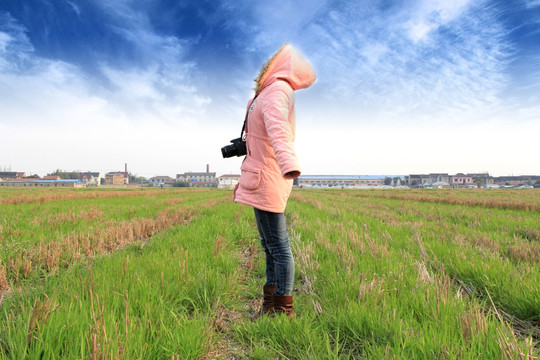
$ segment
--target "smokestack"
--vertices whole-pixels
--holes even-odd
[[[209,173],[210,172],[209,169],[209,164],[207,164],[206,168],[206,172]]]
[[[125,163],[125,174],[127,175],[128,174],[128,170],[127,163]]]

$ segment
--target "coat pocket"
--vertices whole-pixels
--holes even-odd
[[[239,183],[239,185],[248,190],[253,190],[257,189],[260,183],[261,179],[261,168],[253,163],[249,163],[248,164],[246,160],[241,166],[241,177]]]

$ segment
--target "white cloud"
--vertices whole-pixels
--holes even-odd
[[[425,38],[433,28],[433,26],[432,25],[422,21],[421,22],[411,23],[406,24],[405,28],[406,27],[408,31],[409,35],[414,42],[417,42]]]
[[[238,34],[235,40],[240,48],[256,56],[263,54],[269,55],[278,49],[283,43],[292,41],[296,44],[305,44],[307,39],[301,39],[305,29],[311,23],[328,11],[327,7],[331,2],[327,0],[302,0],[283,2],[278,4],[270,2],[255,2],[247,0],[229,0],[221,3],[220,7],[226,15],[227,26],[236,30]]]
[[[3,53],[5,53],[8,45],[11,40],[11,36],[9,36],[9,34],[2,32],[0,32],[0,51]]]
[[[471,1],[472,0],[459,0],[448,2],[450,1],[438,0],[423,0],[418,3],[416,7],[413,5],[410,9],[412,10],[410,15],[411,19],[405,23],[405,29],[408,30],[409,35],[414,42],[424,39],[431,32],[459,17],[467,8]]]
[[[540,6],[540,0],[525,0],[525,1],[527,8],[534,8]]]
[[[387,44],[379,43],[373,43],[371,44],[367,44],[364,48],[360,50],[363,58],[367,59],[367,61],[370,66],[374,66],[379,63],[384,56],[388,53],[389,49]]]
[[[210,98],[198,94],[197,89],[173,69],[163,68],[157,66],[141,70],[133,69],[129,71],[104,68],[104,72],[113,85],[114,91],[108,94],[108,97],[129,111],[129,115],[136,118],[153,118],[157,121],[165,121],[171,123],[180,122],[190,122],[197,121],[197,118],[204,114],[206,106],[211,102]]]
[[[78,16],[80,17],[81,13],[80,7],[76,4],[70,1],[66,1],[67,3],[77,15]]]
[[[326,96],[330,104],[336,102],[339,108],[346,106],[358,112],[386,118],[415,117],[433,118],[434,113],[440,121],[459,118],[465,120],[488,116],[502,102],[498,95],[509,81],[505,72],[509,50],[505,40],[505,29],[498,23],[494,14],[484,8],[477,8],[468,1],[454,3],[421,1],[417,7],[395,7],[385,11],[350,3],[342,9],[333,11],[330,15],[312,24],[304,34],[307,38],[319,40],[310,42],[309,53],[319,72],[319,95]]]

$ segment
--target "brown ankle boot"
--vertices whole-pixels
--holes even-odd
[[[263,300],[261,310],[261,315],[265,315],[270,313],[273,311],[274,307],[273,299],[273,295],[276,290],[277,286],[275,285],[265,285],[263,288]]]
[[[265,285],[263,288],[263,300],[262,305],[260,311],[251,316],[252,320],[255,320],[264,315],[268,315],[272,313],[274,309],[273,299],[273,295],[277,287],[276,285]]]
[[[283,313],[287,315],[291,320],[295,315],[293,308],[293,296],[291,295],[287,295],[281,296],[275,295],[273,296],[274,314],[278,314]]]

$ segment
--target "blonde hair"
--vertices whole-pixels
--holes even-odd
[[[270,68],[272,63],[277,56],[289,43],[284,43],[281,47],[275,54],[264,63],[258,75],[255,80],[254,80],[256,84],[255,87],[255,94],[258,94],[261,90],[263,83],[264,80]]]

